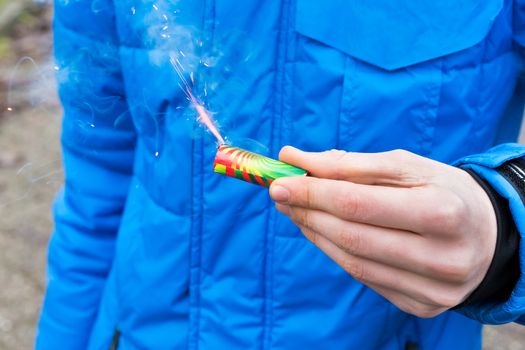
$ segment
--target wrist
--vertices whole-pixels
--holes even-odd
[[[501,196],[484,180],[471,170],[465,169],[468,172],[487,194],[494,209],[497,223],[497,233],[496,244],[492,260],[485,276],[476,289],[460,304],[453,309],[470,305],[483,303],[504,301],[508,299],[517,282],[520,275],[519,260],[519,234],[513,219],[509,208],[508,201]]]

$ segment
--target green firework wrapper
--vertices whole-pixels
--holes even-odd
[[[276,160],[232,146],[222,145],[218,148],[214,163],[214,172],[256,184],[266,187],[270,187],[271,183],[277,178],[291,176],[303,176],[308,175],[306,171],[283,162]]]

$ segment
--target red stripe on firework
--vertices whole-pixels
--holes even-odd
[[[261,185],[262,186],[267,187],[267,186],[264,182],[260,176],[254,174],[254,176],[257,181],[257,183]]]
[[[235,177],[235,170],[233,168],[229,167],[227,167],[226,170],[226,175],[231,177]]]
[[[246,171],[242,171],[243,179],[248,182],[252,182],[252,181],[249,175]]]

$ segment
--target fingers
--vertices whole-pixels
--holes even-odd
[[[426,261],[426,257],[421,254],[424,243],[421,236],[409,232],[352,222],[345,221],[324,212],[295,207],[283,207],[277,203],[276,208],[290,217],[294,223],[322,235],[348,254],[364,258],[417,273],[422,272],[421,267]]]
[[[420,304],[431,306],[433,310],[446,310],[460,303],[465,297],[463,290],[453,284],[449,284],[439,283],[432,279],[417,275],[407,271],[348,254],[332,242],[322,235],[305,227],[300,227],[305,236],[354,278],[364,284],[372,286],[380,292],[391,291],[390,294],[386,293],[385,297],[395,297],[394,292],[397,296],[403,295],[418,302]]]
[[[440,232],[449,224],[455,228],[456,222],[453,221],[452,211],[462,209],[449,207],[457,202],[445,198],[441,200],[448,205],[436,207],[434,201],[429,201],[429,192],[418,188],[400,188],[379,186],[361,185],[345,181],[329,180],[310,177],[290,177],[278,179],[273,183],[270,189],[270,194],[274,200],[283,204],[327,212],[334,215],[343,220],[363,223],[415,232],[422,234]],[[440,193],[439,196],[444,197],[447,193]]]
[[[315,177],[350,181],[363,184],[378,185],[388,185],[406,187],[420,186],[426,183],[435,166],[435,162],[403,150],[398,150],[381,153],[352,153],[339,150],[334,150],[323,152],[305,152],[287,145],[280,152],[279,159],[285,162],[307,170]]]
[[[309,239],[353,277],[376,290],[403,310],[422,317],[434,316],[460,303],[479,285],[489,266],[493,244],[485,244],[494,237],[494,220],[485,219],[494,212],[486,198],[471,190],[472,181],[455,168],[402,151],[373,154],[363,154],[332,151],[321,153],[308,153],[287,147],[282,150],[280,159],[309,171],[315,177],[294,177],[277,179],[271,186],[270,194],[277,203],[277,208],[291,218]],[[488,204],[481,207],[478,202]]]
[[[296,207],[288,207],[277,204],[275,208],[287,215],[299,226],[320,234],[336,245],[347,254],[373,261],[448,283],[461,283],[470,278],[467,270],[468,266],[464,267],[459,264],[460,258],[468,258],[463,254],[460,246],[454,249],[445,246],[435,241],[430,252],[427,239],[411,232],[345,221],[324,212]]]

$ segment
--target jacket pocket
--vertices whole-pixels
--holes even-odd
[[[482,87],[486,93],[490,87],[480,73],[489,52],[497,51],[491,43],[493,31],[502,26],[498,21],[503,18],[503,0],[466,0],[459,2],[451,0],[438,1],[428,0],[415,1],[397,0],[360,1],[325,0],[322,6],[307,0],[297,0],[295,12],[295,30],[298,34],[298,62],[309,62],[309,69],[314,70],[316,65],[326,65],[332,70],[341,70],[342,81],[337,148],[359,152],[379,152],[400,148],[444,161],[458,157],[454,150],[465,143],[465,136],[483,117],[479,110],[482,103],[476,95]],[[344,57],[344,68],[323,61],[328,53]],[[459,142],[457,146],[449,147],[442,151],[446,134]],[[326,93],[318,88],[312,96]],[[317,59],[317,52],[323,53],[322,59]]]
[[[440,1],[428,0],[412,1],[398,0],[355,1],[325,0],[322,6],[316,1],[297,0],[296,19],[295,28],[298,33],[337,49],[352,57],[387,70],[394,70],[458,52],[473,46],[482,41],[490,30],[495,19],[503,9],[503,0],[467,0],[463,1],[449,0]]]

